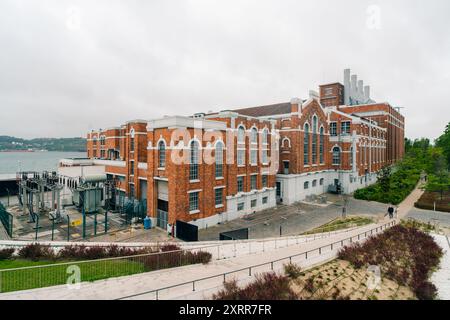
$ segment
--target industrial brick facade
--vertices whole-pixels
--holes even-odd
[[[89,158],[104,159],[106,174],[118,179],[118,188],[130,199],[146,200],[148,216],[159,226],[164,228],[178,220],[189,222],[203,228],[275,206],[277,202],[289,204],[303,200],[309,196],[322,194],[331,190],[349,193],[375,182],[377,172],[385,166],[392,164],[401,159],[404,153],[404,117],[387,103],[375,103],[369,98],[370,88],[357,88],[348,94],[349,70],[345,71],[346,84],[334,83],[320,86],[320,94],[311,94],[309,99],[303,100],[295,98],[287,103],[184,117],[177,116],[148,121],[139,120],[131,121],[120,127],[90,132],[88,136],[87,150]],[[344,101],[358,101],[368,102],[348,105]],[[352,84],[357,82],[352,76]]]

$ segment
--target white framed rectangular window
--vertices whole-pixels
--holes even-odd
[[[237,162],[238,166],[244,166],[245,164],[245,149],[238,149],[237,152]]]
[[[335,122],[331,122],[330,125],[330,135],[333,136],[337,136],[337,123]]]
[[[251,149],[250,154],[250,161],[251,165],[257,165],[257,156],[258,150],[256,149]]]
[[[221,189],[215,189],[215,205],[218,206],[223,205],[223,189],[219,188]]]
[[[243,178],[242,176],[237,178],[237,191],[238,193],[243,192],[244,192],[244,176]]]
[[[257,175],[252,175],[251,178],[251,190],[257,190]]]
[[[262,186],[263,188],[267,188],[268,186],[268,176],[266,175],[262,175]]]
[[[243,211],[245,208],[245,203],[243,202],[239,203],[238,203],[237,207],[237,211]]]
[[[192,192],[194,193],[189,193],[189,212],[196,211],[199,209],[199,192]]]
[[[341,123],[341,134],[344,135],[350,135],[350,121],[346,121]]]
[[[262,200],[262,204],[267,204],[268,202],[268,197],[263,197]]]
[[[251,208],[255,208],[257,205],[257,199],[253,199],[255,200],[251,200]]]

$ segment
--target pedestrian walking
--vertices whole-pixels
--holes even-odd
[[[393,206],[389,206],[388,211],[389,219],[393,219],[394,215],[394,210]]]

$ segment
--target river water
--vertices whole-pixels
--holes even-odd
[[[87,153],[79,152],[0,152],[0,175],[10,174],[14,174],[18,171],[56,171],[60,159],[65,158],[85,158]]]

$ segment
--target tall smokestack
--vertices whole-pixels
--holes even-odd
[[[344,103],[345,105],[349,105],[350,103],[351,85],[351,79],[350,81],[351,74],[351,70],[349,69],[345,69],[344,72]]]
[[[370,86],[365,86],[364,89],[364,97],[366,101],[366,102],[370,101]]]
[[[357,95],[358,90],[357,89],[357,75],[352,75],[351,78],[351,94],[350,94],[352,98],[355,98]]]
[[[362,102],[364,99],[364,82],[363,80],[359,80],[358,83],[358,92],[357,96],[359,101]]]

